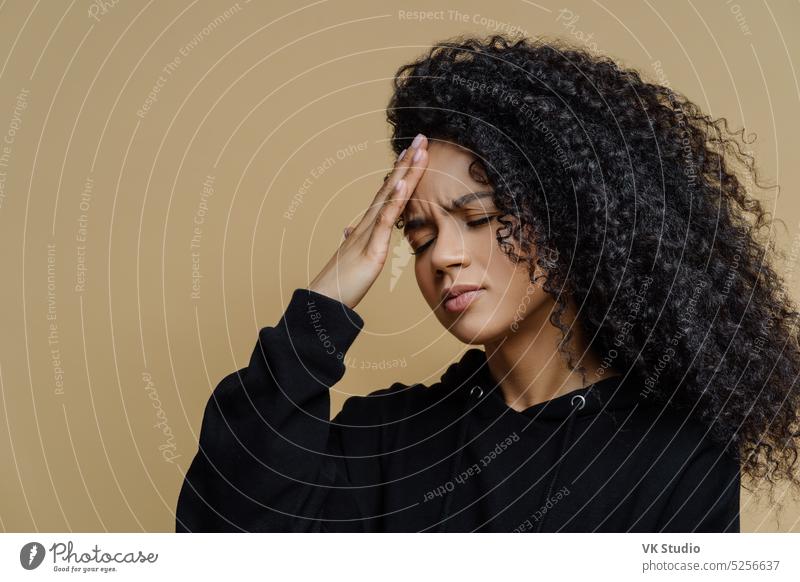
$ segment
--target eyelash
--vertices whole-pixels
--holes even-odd
[[[478,220],[467,222],[467,225],[471,227],[478,227],[488,223],[498,216],[488,216],[490,217],[485,217]],[[412,255],[419,255],[423,253],[430,245],[434,239],[432,239],[420,247],[415,251],[411,252]]]

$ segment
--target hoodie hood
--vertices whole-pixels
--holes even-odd
[[[456,451],[451,466],[451,479],[458,475],[460,463],[466,443],[470,422],[473,416],[498,419],[504,415],[523,414],[530,417],[532,422],[547,421],[552,423],[553,431],[561,434],[560,449],[544,499],[550,498],[559,474],[561,464],[573,441],[574,422],[577,417],[596,415],[602,413],[613,414],[613,410],[630,410],[642,402],[639,392],[621,389],[622,377],[618,376],[605,378],[588,386],[532,406],[520,412],[513,409],[507,405],[497,384],[491,375],[484,350],[474,348],[467,351],[460,360],[449,367],[441,377],[442,384],[460,401],[463,410],[458,421],[459,434]],[[438,531],[447,531],[452,499],[452,495],[445,497]],[[537,531],[541,530],[547,515],[538,522]]]
[[[587,416],[617,410],[629,410],[643,402],[639,392],[621,389],[622,376],[604,378],[588,386],[534,405],[520,412],[513,410],[506,403],[498,386],[491,375],[484,350],[474,348],[467,351],[459,361],[451,365],[442,376],[441,382],[450,389],[461,393],[462,398],[466,397],[470,412],[486,418],[503,414],[520,413],[538,420],[557,421],[567,419],[570,415]]]

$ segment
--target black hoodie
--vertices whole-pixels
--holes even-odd
[[[739,532],[739,469],[735,453],[710,441],[706,427],[695,419],[654,404],[641,389],[618,377],[610,377],[518,412],[507,405],[489,371],[484,350],[471,348],[432,385],[396,383],[368,395],[349,397],[331,422],[329,390],[345,373],[344,355],[365,324],[357,312],[340,302],[308,289],[296,289],[278,325],[261,329],[248,366],[222,379],[205,407],[197,452],[187,472],[177,503],[176,532],[373,531],[596,532]]]

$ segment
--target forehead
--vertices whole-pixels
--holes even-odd
[[[407,217],[429,212],[435,209],[447,208],[453,200],[469,192],[480,190],[489,190],[488,184],[477,181],[474,176],[475,171],[481,167],[476,163],[470,174],[470,165],[477,158],[467,150],[450,142],[432,141],[428,147],[428,164],[414,191],[410,197],[403,212],[403,216]],[[492,203],[490,197],[475,198],[471,203],[485,206]]]

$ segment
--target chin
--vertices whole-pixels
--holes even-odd
[[[509,329],[497,324],[498,322],[476,312],[471,312],[468,310],[459,314],[446,313],[444,322],[440,316],[441,324],[455,337],[463,343],[473,345],[484,345],[495,341],[504,335],[503,329]]]

